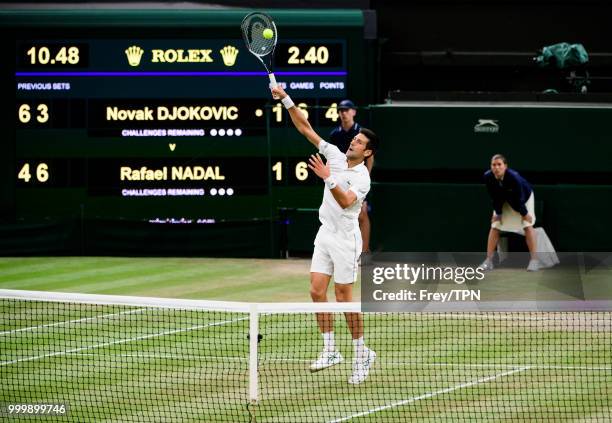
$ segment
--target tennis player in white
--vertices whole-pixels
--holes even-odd
[[[325,165],[318,153],[310,157],[309,168],[325,182],[323,200],[319,210],[320,227],[314,242],[315,247],[310,270],[311,280],[310,294],[314,302],[327,302],[327,288],[333,274],[336,300],[340,302],[351,302],[354,283],[357,279],[358,261],[363,248],[358,219],[363,200],[370,189],[370,176],[363,160],[374,154],[378,145],[378,138],[372,131],[364,128],[354,137],[346,153],[341,152],[337,147],[324,141],[312,128],[309,122],[281,87],[272,88],[273,95],[280,98],[297,130],[311,142],[328,161]],[[359,384],[365,381],[370,369],[376,358],[376,353],[365,345],[363,337],[363,321],[360,313],[344,313],[353,339],[354,351],[353,372],[349,380],[349,384]],[[318,371],[340,363],[344,360],[334,343],[333,318],[332,313],[317,313],[317,321],[323,338],[324,348],[318,359],[310,367],[311,371]]]

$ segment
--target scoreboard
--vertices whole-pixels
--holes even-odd
[[[12,112],[6,126],[14,128],[2,148],[9,153],[3,160],[12,177],[2,180],[2,202],[18,222],[72,216],[92,220],[136,221],[156,225],[167,223],[208,224],[254,220],[274,221],[282,208],[319,206],[321,185],[307,169],[306,160],[313,148],[293,129],[281,104],[270,97],[266,73],[258,60],[247,51],[240,36],[240,21],[247,11],[96,11],[2,12],[0,23],[9,36],[2,41],[5,51],[14,50],[15,58],[9,74],[13,103],[4,107]],[[362,105],[369,101],[368,70],[361,12],[310,12],[280,11],[271,13],[280,31],[274,62],[274,73],[323,137],[339,122],[336,104],[347,97]]]
[[[283,123],[283,110],[278,103],[266,109],[269,95],[266,86],[266,73],[259,69],[257,61],[243,49],[241,39],[136,39],[114,40],[89,39],[56,41],[40,40],[17,40],[17,67],[16,72],[17,184],[18,188],[39,187],[65,188],[71,186],[86,189],[88,196],[156,197],[173,196],[239,196],[268,194],[268,172],[278,176],[284,173],[275,162],[268,170],[267,117],[272,113],[271,126]],[[308,98],[299,100],[300,107],[305,111],[324,103],[322,120],[333,124],[337,117],[335,102],[347,95],[344,41],[296,40],[279,44],[276,72],[290,91],[308,91]]]

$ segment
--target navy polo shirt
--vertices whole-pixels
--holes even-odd
[[[501,215],[504,202],[508,202],[512,208],[523,216],[528,214],[525,204],[533,192],[531,185],[517,172],[507,167],[503,180],[497,180],[491,170],[484,173],[484,181],[491,198],[493,207],[497,215]]]
[[[361,127],[356,121],[353,126],[347,131],[343,130],[342,125],[340,125],[330,132],[329,141],[330,143],[338,147],[338,148],[342,153],[346,153],[353,138],[359,133]]]

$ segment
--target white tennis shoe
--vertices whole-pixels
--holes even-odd
[[[340,364],[343,360],[342,355],[337,351],[324,351],[320,355],[318,359],[311,364],[310,368],[311,372],[316,372],[335,365]]]
[[[536,272],[534,271],[539,271],[540,267],[540,265],[539,260],[535,259],[531,259],[529,262],[527,269],[527,271]]]
[[[483,261],[483,262],[479,267],[483,269],[485,271],[491,271],[495,268],[494,267],[492,259],[488,258]]]
[[[370,370],[377,356],[375,352],[370,349],[366,349],[365,353],[365,357],[362,359],[356,358],[353,363],[353,373],[347,382],[350,384],[360,384],[364,382],[367,378]]]

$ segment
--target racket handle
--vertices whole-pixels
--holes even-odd
[[[270,73],[268,74],[270,82],[269,86],[270,88],[274,88],[278,85],[274,74],[272,73]],[[274,99],[278,99],[278,96],[274,95],[273,96]]]

